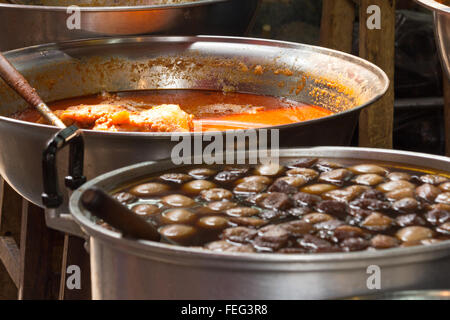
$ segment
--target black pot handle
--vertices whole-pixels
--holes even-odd
[[[56,164],[56,156],[57,152],[66,146],[70,144],[69,169],[69,175],[65,177],[65,185],[72,190],[76,189],[86,182],[86,178],[83,174],[84,150],[84,143],[81,130],[75,126],[70,126],[58,132],[48,143],[46,148],[43,153],[43,172],[44,192],[42,195],[43,204],[48,208],[57,208],[63,203],[63,197],[59,190],[57,169]]]

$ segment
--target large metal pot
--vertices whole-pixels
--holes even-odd
[[[442,64],[445,70],[448,77],[450,78],[450,7],[433,0],[414,0],[417,2],[433,11],[434,18],[435,22],[435,31],[436,41],[440,52]]]
[[[201,0],[189,3],[162,5],[151,5],[156,1],[129,1],[128,6],[115,6],[116,1],[108,0],[96,1],[97,6],[80,6],[79,11],[80,24],[78,29],[73,10],[67,6],[80,2],[74,1],[58,1],[46,0],[40,1],[24,0],[18,3],[29,3],[25,5],[0,3],[0,51],[2,51],[39,44],[69,40],[110,36],[150,34],[186,35],[209,34],[232,35],[236,36],[243,35],[249,26],[256,11],[259,0]],[[32,5],[37,2],[44,5]],[[93,1],[82,1],[88,3]]]
[[[239,91],[284,97],[318,105],[338,112],[337,114],[316,120],[276,127],[280,130],[280,146],[349,145],[361,109],[373,103],[385,93],[389,82],[384,72],[373,64],[354,56],[323,48],[285,42],[240,38],[214,37],[138,37],[79,41],[38,46],[9,52],[5,55],[29,80],[45,101],[49,101],[97,93],[103,90],[114,91],[152,89],[190,88]],[[7,116],[28,106],[7,85],[0,81],[0,173],[22,196],[40,206],[43,181],[39,157],[47,142],[57,131],[55,127],[16,120]],[[86,149],[86,164],[85,173],[88,179],[118,168],[135,163],[169,158],[173,147],[179,142],[171,141],[170,133],[146,133],[104,132],[84,130]],[[263,74],[255,73],[253,68],[260,64],[264,70]],[[63,153],[58,163],[65,166],[67,161]],[[286,75],[279,71],[288,68],[293,75]]]
[[[74,192],[70,200],[70,211],[88,237],[90,252],[93,299],[324,299],[364,295],[396,290],[413,290],[450,288],[450,278],[448,272],[450,265],[450,241],[425,246],[347,253],[286,255],[280,254],[228,254],[146,241],[136,241],[122,238],[120,234],[106,229],[93,222],[89,213],[82,208],[80,198],[85,190],[94,186],[110,191],[141,177],[174,167],[170,161],[154,163],[143,163],[114,171],[93,179]],[[289,149],[280,151],[281,162],[284,157],[321,157],[339,159],[362,159],[370,161],[388,161],[407,166],[424,166],[450,174],[450,158],[407,152],[376,149],[330,147],[307,149]],[[368,289],[368,279],[372,274],[368,266],[380,267],[381,291]]]

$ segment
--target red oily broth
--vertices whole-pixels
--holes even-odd
[[[111,94],[102,94],[78,97],[56,101],[48,104],[52,110],[64,110],[72,106],[81,105],[95,105],[110,102],[113,95],[113,102],[119,104],[124,101],[135,103],[139,105],[153,106],[165,104],[172,104],[179,105],[181,109],[194,116],[195,125],[201,124],[202,131],[217,131],[282,125],[315,119],[331,115],[333,112],[321,107],[283,98],[270,96],[242,93],[225,93],[221,91],[197,90],[186,89],[182,90],[169,89],[171,90],[155,90],[127,91]],[[12,116],[17,119],[33,122],[38,122],[41,116],[33,109],[27,109]]]

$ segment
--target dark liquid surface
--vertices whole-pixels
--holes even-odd
[[[132,209],[144,204],[150,204],[157,207],[157,211],[142,216],[164,233],[168,231],[181,246],[200,246],[219,251],[301,253],[354,251],[429,244],[450,239],[450,224],[449,182],[448,175],[401,167],[386,163],[372,163],[368,173],[364,173],[354,165],[369,163],[346,160],[319,160],[305,167],[293,160],[284,163],[279,172],[273,175],[258,174],[258,168],[253,166],[232,166],[198,167],[215,171],[210,177],[192,177],[191,167],[174,171],[186,180],[180,183],[166,181],[164,174],[146,178],[133,186],[122,189],[115,195]],[[207,191],[192,190],[189,184],[197,179],[207,181],[204,190],[212,187],[228,190],[227,197],[220,199],[207,199]],[[163,184],[168,189],[160,195],[143,196],[136,193],[136,187],[149,183]],[[244,192],[242,183],[251,176],[263,176],[266,181],[258,186],[260,192]],[[188,205],[175,208],[168,205],[165,196],[175,194],[187,197]],[[179,208],[188,212],[189,219],[181,223],[167,220],[167,214]],[[180,226],[188,226],[185,230],[176,230]],[[328,179],[337,173],[337,179]],[[288,177],[284,184],[279,182]],[[250,189],[256,186],[249,184]]]

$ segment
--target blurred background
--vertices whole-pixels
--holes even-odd
[[[433,22],[432,14],[427,10],[417,5],[411,0],[397,0],[396,38],[395,91],[396,96],[394,126],[394,148],[398,149],[439,154],[444,154],[444,135],[442,86],[442,71],[434,39]],[[322,1],[286,0],[262,0],[255,22],[249,36],[297,42],[315,45],[320,45],[320,24],[322,12]],[[356,17],[354,32],[353,54],[358,55],[358,17]],[[420,42],[420,49],[416,44]]]

